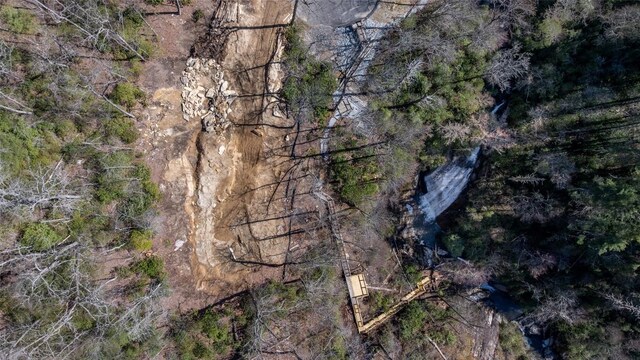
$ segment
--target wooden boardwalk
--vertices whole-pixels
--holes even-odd
[[[368,333],[387,321],[411,301],[424,294],[432,290],[430,285],[435,285],[435,282],[432,282],[432,277],[430,276],[419,281],[415,289],[403,296],[401,300],[395,304],[388,310],[370,320],[361,326],[358,326],[359,333]]]
[[[387,321],[411,301],[424,294],[435,289],[438,277],[434,273],[418,282],[416,288],[405,295],[401,299],[388,310],[365,323],[361,311],[359,291],[354,290],[350,277],[353,275],[349,264],[349,258],[337,221],[334,201],[327,194],[316,194],[326,203],[329,216],[329,226],[333,237],[336,242],[341,259],[341,265],[345,282],[347,286],[355,322],[359,333],[364,334],[373,330]],[[363,286],[366,286],[363,280]]]

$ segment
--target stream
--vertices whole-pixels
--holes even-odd
[[[516,321],[520,330],[531,348],[539,354],[545,359],[555,359],[556,357],[551,348],[553,341],[553,337],[545,337],[542,326],[531,321],[527,321],[524,317],[524,312],[522,308],[509,294],[507,289],[499,285],[489,282],[480,286],[480,288],[488,293],[488,296],[481,301],[503,316],[507,321]]]
[[[419,185],[414,198],[417,210],[407,204],[407,209],[410,214],[416,212],[413,225],[419,235],[419,240],[425,249],[426,266],[433,266],[434,251],[438,251],[437,237],[443,231],[435,220],[456,202],[471,180],[478,165],[479,156],[481,151],[479,146],[470,151],[468,155],[455,157],[447,163],[426,174],[421,174]],[[550,347],[552,343],[552,338],[545,338],[544,333],[541,326],[525,319],[523,307],[509,295],[508,290],[502,286],[490,282],[480,286],[486,296],[477,299],[493,309],[509,321],[516,321],[528,344],[533,349],[545,359],[552,359],[556,358]],[[491,115],[495,115],[505,103],[504,101],[492,108]]]

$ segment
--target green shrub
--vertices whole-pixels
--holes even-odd
[[[135,58],[130,61],[130,66],[129,70],[132,76],[136,78],[140,76],[143,70],[143,66],[139,58]]]
[[[413,301],[406,306],[401,313],[399,317],[400,338],[405,341],[414,338],[422,329],[427,316],[427,314],[423,306],[418,301]]]
[[[51,248],[59,243],[63,240],[62,236],[56,232],[54,228],[45,223],[30,223],[25,229],[20,240],[23,245],[32,247],[33,251],[43,251]]]
[[[145,181],[143,184],[143,191],[130,194],[126,201],[121,204],[119,211],[121,218],[131,220],[143,215],[146,211],[150,209],[155,202],[159,199],[159,190],[156,184],[150,181]]]
[[[130,169],[133,167],[131,155],[124,151],[114,152],[115,153],[100,155],[99,162],[97,180],[97,188],[95,194],[96,198],[102,203],[109,203],[125,196],[125,187],[130,181]]]
[[[2,170],[5,175],[19,175],[22,171],[37,168],[41,166],[46,167],[59,159],[60,147],[60,141],[52,131],[55,127],[49,126],[51,130],[46,126],[35,127],[25,121],[21,118],[17,118],[4,112],[0,112],[0,162],[2,165]]]
[[[197,9],[193,12],[192,16],[192,20],[194,23],[198,23],[205,15],[202,9]]]
[[[192,352],[193,356],[199,359],[204,358],[211,358],[213,354],[212,351],[203,344],[199,342],[196,342],[193,348]]]
[[[233,343],[231,332],[229,328],[221,322],[219,316],[208,310],[199,322],[201,326],[201,330],[210,340],[213,351],[217,354],[221,354],[227,351],[229,346]]]
[[[412,30],[416,28],[417,24],[417,16],[413,15],[406,18],[401,21],[400,26],[403,30]]]
[[[329,108],[333,101],[332,95],[337,87],[337,82],[330,63],[316,60],[308,52],[299,34],[299,28],[295,26],[290,26],[285,33],[287,44],[285,48],[285,65],[289,73],[283,85],[282,92],[284,98],[293,112],[297,115],[307,118],[312,118],[321,123],[330,115]]]
[[[419,267],[417,265],[413,264],[409,264],[404,267],[404,272],[408,279],[411,283],[412,285],[417,284],[421,279],[422,281],[422,274]]]
[[[0,18],[6,23],[9,28],[11,32],[26,34],[34,34],[37,30],[37,25],[35,17],[26,10],[18,9],[8,6],[3,6],[0,10]]]
[[[131,83],[125,82],[123,83],[119,83],[115,86],[113,90],[109,96],[113,101],[129,109],[133,107],[137,103],[145,98],[145,93],[135,85]]]
[[[121,117],[116,118],[106,122],[104,128],[106,135],[116,137],[123,142],[127,144],[133,143],[138,137],[138,132],[132,119]]]
[[[454,332],[450,329],[444,327],[440,327],[440,328],[430,331],[430,335],[432,339],[436,343],[448,346],[456,345],[455,344],[457,341],[457,337]]]
[[[77,135],[77,128],[75,124],[72,120],[63,120],[56,123],[55,132],[58,137],[62,139],[69,139],[76,135]]]
[[[145,3],[151,5],[155,6],[160,5],[161,5],[166,1],[162,0],[145,0]]]
[[[328,359],[335,360],[341,360],[348,359],[348,349],[343,336],[335,336],[331,344],[331,355]]]
[[[72,319],[73,326],[79,330],[88,330],[94,327],[95,321],[91,314],[88,313],[83,309],[77,312],[76,312]]]
[[[509,322],[504,322],[500,325],[499,340],[500,346],[502,347],[503,351],[510,355],[512,359],[513,358],[519,359],[520,358],[526,358],[527,350],[525,346],[525,340],[522,334],[517,327],[513,323]]]
[[[142,252],[151,250],[152,246],[152,240],[153,234],[151,230],[133,230],[130,236],[129,240],[131,248]]]
[[[151,256],[141,260],[137,262],[132,265],[132,270],[139,274],[143,274],[147,276],[152,279],[163,280],[166,276],[164,269],[164,265],[163,261],[160,257],[156,256]]]
[[[375,313],[383,312],[389,309],[393,303],[393,297],[389,295],[378,292],[374,292],[370,298],[372,302],[373,309]]]
[[[460,236],[456,234],[449,234],[443,237],[443,241],[444,245],[449,252],[452,257],[458,257],[462,256],[465,246],[464,240]]]
[[[336,155],[331,167],[333,180],[337,182],[337,186],[339,193],[343,200],[352,205],[359,205],[366,199],[378,193],[379,187],[376,180],[379,175],[379,169],[377,163],[371,158],[361,159],[355,161],[341,155]],[[357,153],[354,157],[359,157]]]

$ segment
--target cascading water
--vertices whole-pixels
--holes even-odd
[[[448,163],[437,168],[423,178],[424,184],[425,192],[417,196],[416,201],[419,211],[414,224],[415,228],[419,229],[419,240],[426,248],[427,262],[430,262],[430,251],[435,248],[436,242],[436,237],[441,230],[436,221],[436,218],[454,203],[466,187],[476,166],[480,151],[480,147],[475,147],[468,156],[455,158]]]
[[[441,230],[435,219],[454,203],[466,187],[476,166],[480,152],[480,147],[475,147],[467,157],[460,156],[456,158],[444,165],[437,168],[422,179],[424,183],[424,193],[417,196],[416,200],[419,210],[419,214],[415,219],[414,227],[421,229],[420,242],[429,249],[434,249],[436,244],[436,236]],[[492,108],[491,115],[495,117],[500,108],[505,104],[505,100]]]
[[[476,147],[467,158],[461,157],[439,167],[429,174],[424,177],[424,181],[426,192],[418,198],[418,205],[424,216],[425,221],[435,221],[436,217],[452,205],[467,185],[476,164],[481,147]]]

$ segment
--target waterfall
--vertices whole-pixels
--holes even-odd
[[[436,217],[452,205],[465,188],[471,176],[476,164],[481,147],[477,147],[466,157],[459,157],[446,164],[439,167],[429,174],[424,177],[424,182],[426,189],[426,193],[419,196],[418,201],[419,208],[424,216],[424,223],[430,223],[435,222]]]

